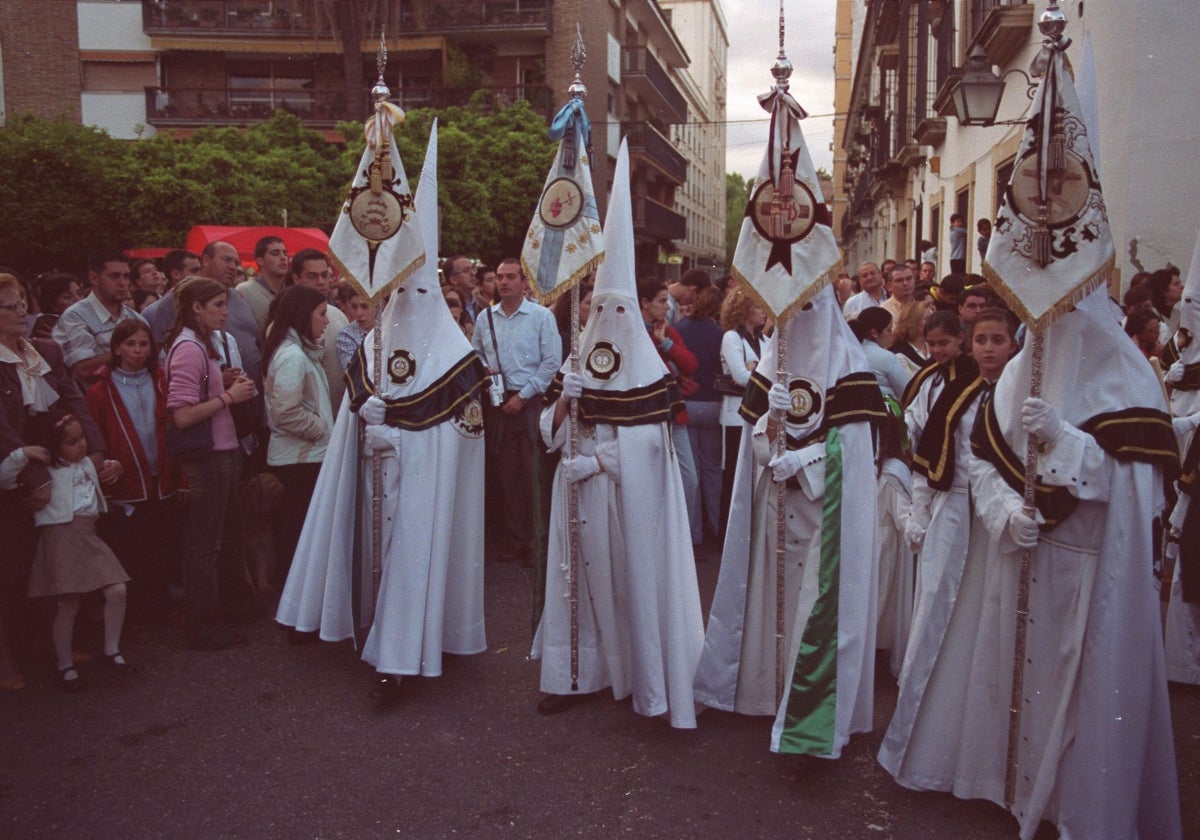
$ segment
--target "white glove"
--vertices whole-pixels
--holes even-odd
[[[1021,409],[1021,421],[1024,431],[1047,443],[1053,442],[1061,431],[1064,424],[1057,412],[1050,404],[1039,398],[1030,397],[1025,399]]]
[[[570,372],[564,374],[562,388],[562,397],[568,399],[579,399],[583,391],[583,378],[581,374]]]
[[[603,470],[616,485],[620,483],[619,447],[615,440],[609,440],[597,444],[595,450],[595,456]]]
[[[1181,361],[1175,361],[1168,369],[1164,377],[1166,383],[1173,384],[1182,380],[1185,372],[1185,364]]]
[[[371,395],[360,408],[358,412],[360,418],[369,425],[379,425],[385,423],[386,411],[386,404],[376,396]]]
[[[1010,514],[1008,524],[1010,535],[1017,546],[1023,549],[1031,549],[1037,546],[1039,535],[1039,529],[1037,521],[1025,513],[1022,508],[1018,508]]]
[[[364,446],[367,451],[385,451],[393,449],[393,445],[387,431],[388,427],[381,424],[373,424],[365,426],[364,437]]]
[[[599,460],[594,456],[577,456],[573,458],[563,459],[560,463],[560,469],[564,479],[570,483],[577,483],[588,479],[600,473],[601,469]]]
[[[1163,556],[1173,564],[1177,562],[1179,558],[1180,548],[1178,540],[1173,540],[1166,542]]]
[[[905,539],[910,547],[914,552],[920,549],[923,543],[926,533],[926,528],[910,515],[906,520],[905,524],[904,533]]]
[[[772,469],[773,479],[776,483],[786,481],[796,475],[803,466],[801,450],[792,450],[773,458],[769,461],[768,466]]]
[[[772,385],[768,392],[768,405],[772,411],[786,412],[790,410],[792,406],[791,396],[789,390],[782,385],[777,383]]]
[[[1191,496],[1185,493],[1180,493],[1176,503],[1168,519],[1168,523],[1172,532],[1181,532],[1190,506]]]

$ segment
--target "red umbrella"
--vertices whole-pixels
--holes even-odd
[[[328,237],[321,229],[307,228],[288,228],[272,226],[249,227],[196,225],[192,228],[187,237],[186,249],[198,254],[210,243],[223,241],[235,247],[244,265],[255,266],[254,249],[257,242],[264,236],[278,236],[284,241],[289,254],[293,255],[306,248],[311,248],[327,254],[329,243]]]

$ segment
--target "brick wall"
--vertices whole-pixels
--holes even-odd
[[[5,108],[9,118],[21,113],[32,113],[45,118],[81,121],[80,97],[81,89],[77,15],[75,2],[47,2],[43,0],[4,0],[0,5],[0,36],[3,46],[3,71]]]

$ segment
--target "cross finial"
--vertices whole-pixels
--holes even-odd
[[[793,66],[786,56],[784,47],[785,27],[784,2],[780,0],[779,27],[779,53],[776,60],[771,69],[772,74],[776,81],[776,88],[782,92],[787,92],[789,85],[789,80],[793,70]]]
[[[587,54],[579,24],[577,22],[577,36],[570,53],[570,60],[575,72],[575,77],[568,90],[568,94],[574,98],[581,98],[587,95],[587,89],[582,80],[581,73],[587,59]]]
[[[378,78],[371,92],[372,98],[378,103],[386,100],[390,98],[391,94],[384,77],[388,56],[385,37],[385,31],[381,30],[380,42],[377,53],[377,64]]]

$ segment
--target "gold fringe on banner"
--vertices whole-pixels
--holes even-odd
[[[1078,284],[1055,304],[1038,318],[1034,318],[1019,298],[1004,282],[1000,275],[985,261],[983,268],[984,275],[992,289],[1000,296],[1030,331],[1041,332],[1069,311],[1085,297],[1101,286],[1106,285],[1115,266],[1115,255],[1112,255],[1098,270]]]
[[[740,283],[739,287],[745,290],[760,308],[771,315],[777,323],[786,320],[790,315],[799,310],[811,300],[819,291],[832,282],[838,275],[844,271],[844,261],[840,259],[828,269],[800,295],[795,299],[781,312],[775,313],[752,283],[735,267],[731,267],[731,275]]]
[[[538,293],[538,302],[543,306],[549,307],[563,295],[576,285],[582,282],[589,274],[597,269],[604,261],[605,254],[601,253],[590,260],[557,285],[544,294]],[[528,281],[537,289],[536,272],[522,257],[521,267]]]
[[[378,286],[374,294],[370,293],[364,283],[347,268],[332,252],[328,252],[329,259],[336,266],[342,278],[350,281],[362,296],[373,302],[378,298],[387,295],[397,286],[403,283],[425,264],[426,259],[425,255],[421,255],[409,266],[389,279],[385,284]]]

